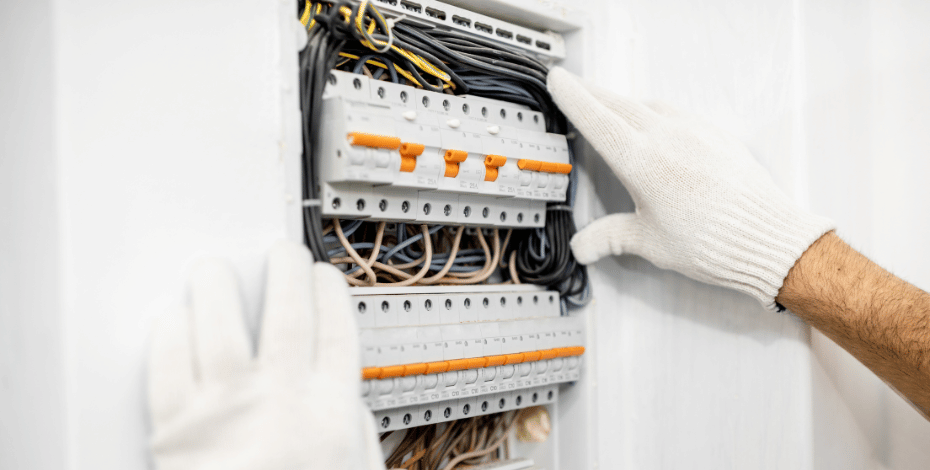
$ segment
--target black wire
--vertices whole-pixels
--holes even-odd
[[[456,94],[468,94],[525,105],[544,114],[547,132],[564,133],[567,127],[564,115],[556,107],[546,89],[547,66],[521,50],[454,30],[445,30],[398,23],[393,26],[393,44],[423,58],[450,76]],[[374,53],[360,44],[361,40],[387,41],[387,27],[373,11],[374,6],[369,3],[364,16],[375,21],[375,32],[369,35],[360,33],[353,24],[346,24],[339,12],[340,6],[352,7],[352,19],[358,14],[359,2],[339,0],[313,17],[317,24],[309,34],[307,46],[300,52],[301,107],[303,118],[303,143],[304,199],[319,200],[319,183],[316,179],[313,142],[319,142],[322,117],[322,93],[331,69],[335,67],[339,52],[343,50],[356,52],[362,63]],[[516,251],[515,267],[522,282],[540,284],[559,291],[560,295],[569,305],[578,306],[586,300],[588,280],[587,269],[573,258],[569,243],[576,230],[571,212],[550,204],[544,228],[515,230],[505,257]],[[309,205],[304,210],[305,240],[317,260],[328,260],[322,234],[322,213],[320,205]],[[426,89],[442,93],[444,84],[438,78],[429,76],[435,83],[427,81],[413,62],[393,50],[375,55],[386,64],[394,79],[396,66],[412,75]],[[298,2],[298,15],[302,12],[303,3]],[[544,253],[539,253],[539,246],[544,246]]]

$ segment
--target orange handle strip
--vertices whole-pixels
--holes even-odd
[[[580,356],[585,352],[585,348],[581,346],[556,348],[512,354],[487,356],[483,357],[401,365],[381,367],[370,367],[362,369],[362,376],[363,380],[382,379],[415,375],[423,375],[470,369],[525,363],[564,357]]]
[[[417,375],[422,375],[426,374],[427,368],[427,363],[418,363],[416,364],[409,364],[404,366],[404,370],[403,374],[404,376]]]
[[[496,355],[492,356],[485,356],[485,367],[489,367],[503,365],[506,361],[506,357],[502,355]]]
[[[548,349],[550,350],[546,350],[540,351],[540,360],[546,360],[551,359],[557,357],[558,353],[558,349]]]
[[[381,368],[377,367],[371,367],[367,368],[362,368],[362,379],[367,380],[378,378],[380,374]]]
[[[547,162],[525,159],[518,160],[518,167],[522,170],[538,171],[543,172],[550,173],[567,174],[571,172],[572,168],[572,164]]]
[[[522,353],[515,354],[511,354],[505,355],[505,365],[514,364],[518,364],[524,362],[525,355]]]
[[[485,361],[486,360],[482,357],[478,358],[474,358],[468,359],[465,360],[468,361],[468,369],[473,369],[480,368],[484,367]]]
[[[376,148],[380,148],[392,150],[400,148],[401,143],[400,138],[382,135],[353,132],[347,135],[350,145],[362,146]]]
[[[392,366],[382,367],[380,373],[378,377],[380,379],[396,377],[399,377],[404,375],[405,366],[401,365],[397,366]]]
[[[449,363],[449,371],[453,371],[462,370],[469,368],[469,361],[465,359],[459,359],[455,360],[446,361]]]
[[[565,174],[569,174],[572,170],[573,166],[570,164],[560,163],[558,169],[554,172],[556,173]]]
[[[518,168],[522,170],[538,171],[542,162],[534,160],[522,159],[518,161]]]
[[[440,361],[438,362],[427,363],[427,374],[431,374],[444,372],[448,371],[449,367],[449,363],[445,361]]]

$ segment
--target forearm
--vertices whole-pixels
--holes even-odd
[[[905,396],[922,411],[925,417],[930,416],[930,295],[888,272],[851,248],[833,232],[828,232],[809,248],[790,271],[776,299],[779,303],[793,312],[848,351],[871,370]]]

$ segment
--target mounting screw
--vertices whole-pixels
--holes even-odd
[[[340,205],[341,207],[341,201],[339,197],[333,199],[332,204],[333,209],[339,209]]]

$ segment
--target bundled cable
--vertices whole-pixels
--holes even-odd
[[[499,229],[473,229],[467,234],[464,226],[436,226],[398,224],[388,231],[386,222],[375,222],[352,221],[344,225],[337,219],[324,230],[328,258],[331,263],[343,266],[347,282],[356,286],[456,285],[485,283],[494,274],[510,241],[512,231],[508,230],[502,239]]]
[[[486,282],[499,267],[507,282],[541,284],[560,292],[564,307],[582,306],[588,299],[588,280],[585,268],[574,260],[568,244],[576,230],[571,218],[577,179],[574,172],[570,175],[568,205],[549,205],[545,228],[509,231],[502,243],[498,231],[488,234],[493,243],[488,244],[481,230],[473,238],[473,246],[461,252],[437,251],[436,243],[445,243],[444,250],[455,236],[448,227],[412,228],[415,234],[395,233],[398,245],[413,239],[401,250],[394,250],[372,239],[350,241],[338,220],[331,230],[332,234],[325,237],[311,144],[320,138],[322,94],[330,69],[338,69],[364,74],[375,80],[387,80],[437,92],[468,94],[520,104],[541,112],[549,132],[564,133],[567,128],[564,117],[551,100],[545,85],[548,67],[522,50],[459,31],[403,23],[403,17],[386,19],[370,0],[325,2],[301,1],[297,13],[308,32],[308,42],[300,57],[301,108],[303,116],[304,225],[306,242],[315,258],[347,265],[347,281],[354,285],[382,285],[457,284]],[[483,264],[476,265],[461,261],[479,258]],[[335,242],[342,244],[341,251],[333,252]]]
[[[403,438],[386,460],[386,468],[391,469],[432,470],[452,470],[458,468],[468,468],[481,464],[509,458],[507,440],[518,420],[519,414],[525,410],[462,419],[451,422],[418,427],[406,430]],[[383,441],[391,433],[387,433],[381,437]]]

